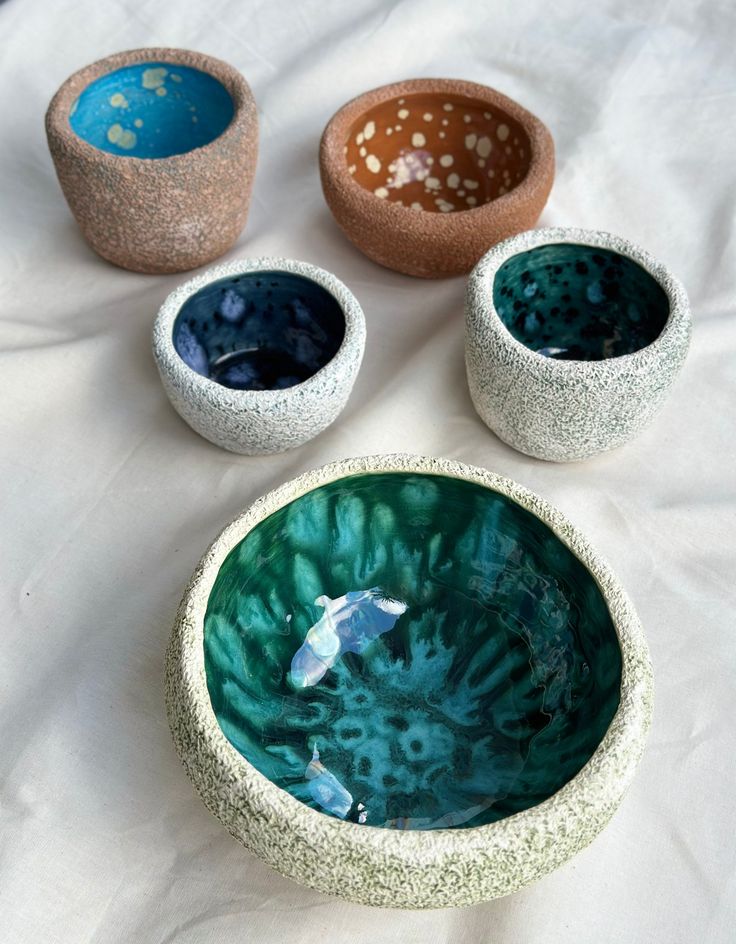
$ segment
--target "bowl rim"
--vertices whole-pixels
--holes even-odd
[[[206,160],[213,149],[228,145],[231,140],[241,133],[257,136],[257,107],[250,87],[241,73],[227,62],[197,51],[170,47],[143,47],[112,54],[87,65],[76,71],[63,82],[51,100],[45,118],[47,134],[54,137],[60,144],[84,157],[116,162],[128,162],[131,167],[180,166],[183,173],[184,166],[194,160]],[[115,154],[92,145],[73,130],[69,121],[71,108],[84,90],[98,79],[117,70],[146,62],[186,66],[208,74],[215,79],[228,91],[233,103],[233,117],[222,133],[204,145],[180,153],[158,158],[153,158]]]
[[[470,273],[466,288],[466,321],[490,328],[496,338],[532,365],[536,371],[559,378],[564,375],[586,373],[591,375],[608,374],[613,367],[624,370],[648,367],[669,349],[683,331],[690,333],[690,311],[688,297],[683,285],[667,266],[642,247],[626,238],[609,232],[575,227],[548,227],[525,231],[499,243],[484,254]],[[502,265],[512,257],[536,248],[557,244],[581,245],[613,251],[635,263],[652,277],[664,292],[669,304],[668,316],[658,336],[651,342],[633,352],[597,360],[557,359],[537,353],[514,337],[499,315],[493,299],[495,277]]]
[[[166,297],[155,319],[153,330],[153,353],[160,370],[169,377],[176,377],[189,399],[200,397],[218,408],[247,409],[293,399],[321,387],[326,376],[348,370],[353,361],[356,346],[363,350],[366,332],[365,319],[361,306],[346,285],[330,272],[312,264],[300,260],[266,256],[227,261],[214,266],[181,284]],[[336,300],[342,313],[345,333],[337,351],[324,365],[302,382],[283,389],[253,390],[240,390],[228,387],[198,373],[183,360],[174,346],[173,331],[177,316],[185,302],[200,290],[222,279],[259,272],[271,272],[297,275],[320,286]]]
[[[494,219],[499,212],[510,215],[518,212],[540,192],[549,190],[550,166],[554,168],[554,145],[551,133],[540,119],[517,102],[494,88],[467,80],[447,78],[415,78],[392,83],[361,93],[342,106],[327,123],[320,142],[320,169],[323,176],[346,190],[360,215],[371,215],[384,225],[403,225],[409,220],[421,219],[424,227],[429,226],[440,232],[458,225],[451,220],[465,220],[479,226]],[[505,193],[481,205],[447,213],[409,207],[379,197],[356,181],[349,172],[343,151],[349,132],[363,113],[383,103],[402,96],[416,94],[455,95],[473,99],[488,107],[501,110],[519,123],[528,137],[531,156],[526,174],[520,182]]]
[[[515,854],[526,862],[536,845],[539,860],[554,860],[523,880],[511,880],[504,894],[549,871],[595,837],[619,803],[641,755],[652,715],[653,679],[647,643],[633,605],[610,568],[566,516],[530,490],[505,477],[455,460],[402,454],[387,454],[340,460],[305,473],[262,496],[224,528],[203,556],[183,596],[167,653],[167,705],[172,733],[182,760],[207,806],[243,842],[237,823],[244,810],[268,822],[270,828],[309,837],[311,845],[327,849],[348,843],[371,854],[422,867],[437,857],[497,856],[506,861]],[[611,723],[591,758],[571,780],[540,804],[490,824],[470,828],[402,831],[342,821],[303,804],[254,768],[225,737],[214,714],[207,687],[204,658],[204,617],[212,586],[228,553],[255,525],[296,498],[320,486],[349,476],[387,472],[406,472],[464,479],[505,495],[545,523],[593,575],[603,595],[617,633],[622,659],[620,702]],[[575,848],[565,856],[551,850],[561,830],[569,837],[573,830]],[[289,875],[290,864],[281,860],[274,866]]]

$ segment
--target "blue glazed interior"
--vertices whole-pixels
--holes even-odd
[[[72,107],[69,118],[73,131],[94,147],[113,154],[141,158],[158,159],[184,153],[208,144],[222,134],[232,120],[234,108],[230,94],[220,82],[209,74],[189,67],[159,62],[148,62],[121,68],[98,78],[84,90]]]
[[[662,331],[669,315],[669,301],[663,289],[653,277],[634,261],[611,250],[576,244],[553,244],[538,247],[511,257],[497,271],[493,286],[493,302],[501,320],[516,339],[535,352],[558,359],[595,361],[632,353],[652,343]]]
[[[336,354],[344,338],[345,322],[342,310],[334,296],[317,283],[299,275],[274,271],[257,271],[215,281],[191,296],[183,305],[174,324],[173,341],[177,354],[196,372],[230,388],[253,390],[284,389],[303,382],[327,364]]]
[[[619,704],[621,657],[615,629],[598,585],[587,570],[545,524],[505,496],[459,479],[415,474],[387,473],[347,477],[307,493],[258,524],[226,557],[210,593],[204,624],[204,653],[209,696],[221,729],[236,749],[265,776],[305,804],[339,818],[380,827],[408,829],[463,828],[490,823],[540,803],[569,781],[593,755]]]

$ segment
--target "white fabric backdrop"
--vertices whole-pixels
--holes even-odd
[[[736,782],[734,597],[736,324],[734,305],[736,138],[735,14],[730,0],[489,3],[430,0],[326,2],[8,0],[0,6],[0,234],[2,566],[0,940],[10,942],[353,942],[731,942],[736,932]],[[464,911],[382,913],[332,900],[282,879],[232,840],[199,802],[174,753],[162,704],[163,653],[179,596],[201,553],[221,527],[265,490],[335,457],[399,450],[456,457],[514,477],[564,509],[611,562],[637,604],[653,651],[657,700],[649,746],[634,784],[614,822],[588,850],[554,874],[515,896]],[[383,270],[356,253],[334,225],[321,196],[315,155],[326,119],[350,96],[385,82],[422,75],[458,76],[490,84],[516,98],[545,120],[556,138],[559,174],[542,222],[610,229],[643,244],[677,271],[691,295],[696,330],[690,357],[661,417],[638,441],[602,458],[572,465],[552,465],[521,456],[499,442],[474,415],[463,376],[462,278],[432,284]],[[152,321],[163,298],[184,277],[135,275],[105,264],[86,247],[63,201],[44,142],[43,115],[51,94],[71,71],[110,52],[145,45],[179,45],[218,55],[241,69],[253,87],[261,113],[262,142],[249,224],[230,256],[281,254],[322,264],[345,281],[365,307],[369,335],[364,365],[346,412],[328,432],[297,451],[271,458],[234,457],[198,438],[169,408],[148,350]]]

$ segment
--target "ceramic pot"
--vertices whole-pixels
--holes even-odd
[[[359,96],[340,109],[325,128],[320,147],[320,168],[324,196],[335,218],[350,240],[371,259],[389,268],[414,276],[439,278],[468,272],[490,245],[534,225],[547,200],[554,177],[554,149],[552,137],[542,122],[515,102],[495,90],[470,82],[446,79],[416,79],[385,86]]]
[[[271,258],[227,262],[181,285],[164,301],[154,324],[153,351],[164,387],[175,409],[192,428],[211,442],[233,452],[250,455],[280,452],[302,444],[328,427],[344,408],[361,364],[365,342],[365,321],[360,305],[343,283],[326,271],[301,261]]]
[[[466,297],[466,368],[471,397],[480,417],[503,441],[526,454],[543,459],[565,461],[587,458],[625,443],[645,428],[659,411],[688,351],[691,331],[689,303],[684,288],[662,263],[628,240],[610,234],[579,229],[557,228],[531,231],[509,239],[485,254],[469,278]]]
[[[232,246],[245,225],[257,159],[258,127],[256,106],[248,85],[236,68],[202,53],[176,49],[152,48],[119,53],[87,66],[67,79],[50,103],[45,119],[48,142],[63,193],[90,246],[103,258],[125,268],[153,274],[189,270],[217,258]]]
[[[641,755],[652,711],[652,672],[638,617],[616,578],[572,524],[546,502],[510,480],[454,461],[398,455],[345,460],[301,476],[266,495],[229,525],[206,552],[184,595],[166,659],[166,700],[173,737],[186,770],[205,803],[231,834],[280,873],[321,891],[372,906],[417,908],[467,905],[511,893],[555,868],[592,840],[615,812]]]

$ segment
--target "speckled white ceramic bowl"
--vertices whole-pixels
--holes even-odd
[[[385,455],[340,461],[303,475],[265,495],[226,528],[207,551],[192,578],[179,609],[166,658],[166,703],[174,740],[186,770],[208,808],[240,842],[279,872],[312,888],[357,902],[384,907],[425,908],[467,905],[508,894],[552,871],[590,842],[611,818],[628,787],[643,749],[652,709],[652,673],[647,647],[636,612],[615,576],[575,527],[561,513],[522,486],[487,471],[449,460],[397,455]],[[308,806],[266,778],[227,740],[213,710],[205,672],[204,619],[213,585],[228,554],[250,531],[279,509],[319,487],[350,476],[383,472],[415,473],[463,480],[507,497],[544,523],[588,570],[599,587],[619,643],[622,660],[620,702],[599,746],[578,773],[544,801],[491,824],[462,829],[407,830],[379,828],[338,819]]]
[[[689,349],[691,326],[689,303],[683,286],[662,263],[628,240],[607,233],[570,228],[551,228],[528,231],[498,244],[481,259],[469,277],[466,296],[466,369],[471,398],[480,417],[504,442],[529,455],[548,460],[565,461],[583,459],[624,444],[644,429],[660,410]],[[602,249],[604,258],[613,253],[630,260],[651,277],[663,293],[670,310],[657,337],[630,353],[595,360],[559,359],[541,354],[515,337],[499,315],[494,298],[494,282],[503,264],[534,249],[564,244]],[[524,305],[536,290],[537,283],[531,278],[513,304]],[[601,299],[598,281],[588,286],[594,301]],[[577,317],[595,317],[595,304]]]
[[[332,274],[309,263],[280,258],[260,258],[232,261],[214,267],[181,285],[167,297],[156,318],[153,334],[153,351],[164,388],[172,404],[185,421],[204,438],[229,451],[249,455],[276,453],[301,445],[319,434],[335,420],[346,404],[361,364],[365,345],[365,319],[358,301],[345,285]],[[198,372],[180,356],[173,340],[178,315],[187,301],[215,283],[255,273],[286,274],[300,277],[320,287],[336,300],[344,321],[344,335],[334,356],[305,380],[283,389],[234,389]],[[269,313],[260,313],[259,318],[266,320]]]

